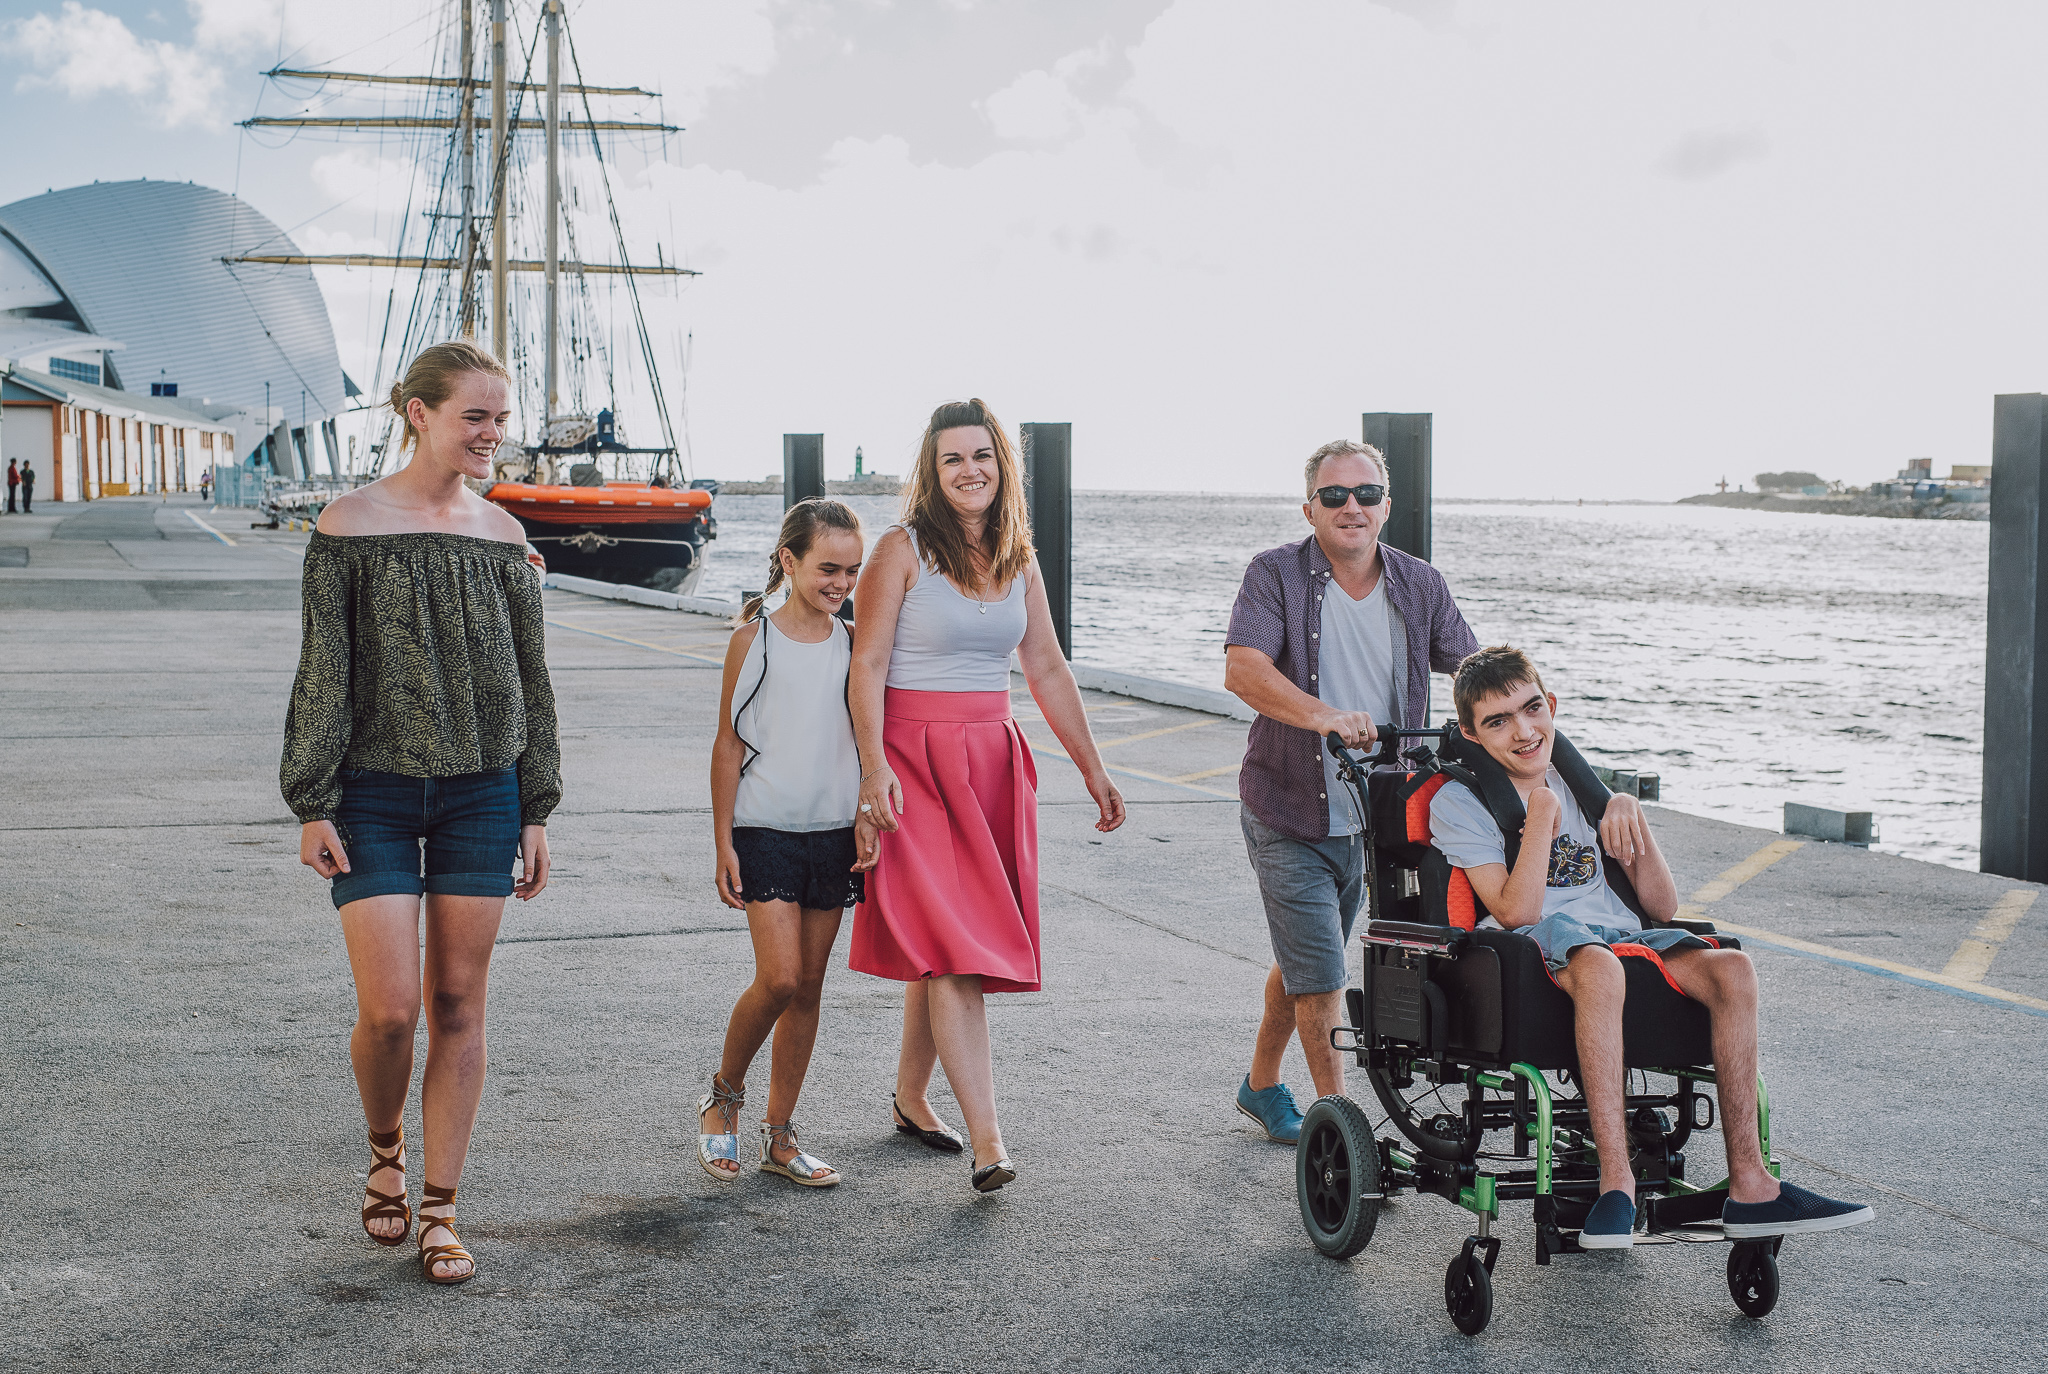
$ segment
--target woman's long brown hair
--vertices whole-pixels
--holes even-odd
[[[944,403],[933,412],[923,436],[904,499],[903,523],[915,533],[920,555],[926,563],[966,590],[1004,591],[1024,571],[1034,553],[1020,463],[1004,429],[982,400]],[[978,575],[973,559],[974,551],[942,488],[938,464],[939,435],[948,429],[983,426],[991,436],[997,470],[997,494],[988,511],[980,550],[987,563],[986,582]]]

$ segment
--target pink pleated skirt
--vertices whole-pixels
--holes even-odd
[[[852,969],[905,983],[937,975],[979,974],[986,992],[1028,992],[1040,989],[1040,944],[1037,875],[1035,768],[1028,744],[1012,718],[1008,692],[936,692],[887,689],[885,698],[884,753],[902,788],[904,809],[898,832],[882,834],[879,863],[867,876],[866,899],[856,907],[849,955]]]

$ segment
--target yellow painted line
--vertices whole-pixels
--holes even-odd
[[[1776,932],[1726,922],[1716,919],[1716,929],[1793,950],[1823,957],[1830,961],[1951,989],[1979,998],[1999,1001],[2048,1013],[2048,1000],[2008,991],[1982,983],[1871,956],[1847,954],[1836,948],[1783,935]]]
[[[1183,731],[1206,727],[1217,722],[1205,720],[1166,727],[1136,734],[1123,736],[1107,740],[1097,741],[1097,748],[1105,748],[1154,738]]]
[[[1685,919],[1701,919],[1707,906],[1725,898],[1738,888],[1803,846],[1803,841],[1785,839],[1768,844],[1697,890],[1687,902],[1681,905],[1678,915]]]
[[[1239,800],[1237,794],[1201,786],[1176,778],[1122,766],[1104,765],[1109,772],[1203,793],[1210,796],[1228,800]],[[1071,761],[1068,755],[1057,746],[1045,746],[1029,743],[1033,752],[1045,757]]]
[[[214,528],[192,510],[188,509],[184,513],[194,524],[224,544],[232,546],[236,545],[237,541]]]
[[[608,633],[568,622],[546,618],[545,624],[674,656],[684,657],[701,662],[722,666],[723,658],[689,652],[683,649],[667,647],[628,637]]]
[[[1989,913],[1977,924],[1970,937],[1962,941],[1942,971],[1944,976],[1958,978],[1973,984],[1980,984],[1988,974],[1990,966],[2000,947],[2013,932],[2019,919],[2032,906],[2039,890],[2014,889],[2002,894]]]
[[[1939,973],[1872,956],[1846,953],[1838,948],[1716,918],[1713,922],[1718,930],[1854,968],[1965,993],[1979,999],[1998,1001],[2048,1014],[2048,1000],[2011,992],[1947,972]],[[1800,840],[1777,840],[1765,846],[1697,890],[1678,912],[1685,919],[1703,919],[1706,906],[1723,898],[1803,846]],[[2002,921],[2007,935],[2025,905],[2006,906],[2006,898],[2024,895],[2031,901],[2033,892],[2009,892],[1977,928],[1980,934],[1996,920]],[[2010,912],[2009,919],[2001,913],[2000,906]]]
[[[1226,774],[1239,772],[1242,766],[1241,762],[1222,767],[1204,770],[1177,776],[1174,780],[1180,782],[1192,782]]]

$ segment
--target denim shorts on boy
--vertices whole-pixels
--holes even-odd
[[[1555,912],[1522,929],[1538,946],[1549,970],[1554,975],[1565,970],[1571,950],[1587,945],[1635,944],[1647,947],[1660,955],[1678,950],[1714,948],[1707,940],[1675,926],[1627,929],[1579,920],[1564,912]]]
[[[739,862],[743,901],[750,902],[790,901],[807,910],[842,910],[864,899],[864,874],[850,871],[857,858],[853,827],[811,832],[792,832],[763,827],[734,826],[732,833],[733,846]]]
[[[505,898],[513,892],[512,866],[518,858],[521,829],[520,794],[516,767],[440,778],[424,778],[345,767],[341,770],[342,800],[334,817],[351,869],[333,879],[331,897],[337,909],[350,902],[383,895],[424,893]]]
[[[1346,951],[1363,896],[1363,848],[1357,834],[1303,842],[1266,827],[1247,807],[1241,807],[1241,821],[1249,858],[1259,884],[1275,959],[1288,995],[1327,993],[1343,989],[1347,983]]]

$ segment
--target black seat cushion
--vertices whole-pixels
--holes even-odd
[[[1445,1048],[1458,1060],[1495,1068],[1522,1061],[1540,1069],[1577,1069],[1573,1003],[1549,975],[1535,941],[1511,930],[1474,930],[1462,953],[1454,959],[1430,958],[1429,975],[1442,991],[1449,1016]],[[1660,960],[1643,946],[1618,946],[1627,980],[1623,1019],[1625,1067],[1635,1068],[1706,1065],[1712,1058],[1710,1018],[1704,1006],[1685,997],[1669,982]],[[1368,946],[1368,978],[1389,952]],[[1373,988],[1366,987],[1366,1005],[1374,1006]]]

